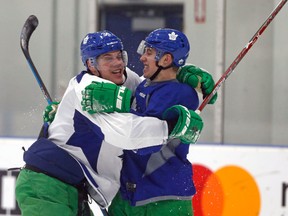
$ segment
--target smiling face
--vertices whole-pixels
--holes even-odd
[[[96,76],[100,76],[104,79],[108,80],[114,83],[119,85],[123,84],[124,80],[124,76],[123,76],[125,64],[123,60],[123,57],[121,51],[113,51],[101,55],[97,58],[96,63],[96,68],[92,66],[92,65],[88,63],[90,71],[96,75]]]
[[[143,72],[143,76],[146,78],[150,78],[155,72],[158,68],[156,64],[155,58],[156,54],[156,50],[155,49],[150,47],[146,47],[143,54],[141,55],[140,60],[143,64],[144,65]]]
[[[162,56],[157,63],[155,57],[157,53],[157,52],[155,48],[149,47],[145,47],[144,51],[140,58],[140,60],[143,64],[144,66],[143,71],[143,75],[146,79],[150,79],[155,73],[158,70],[159,66],[163,67],[160,72],[153,80],[154,81],[162,81],[174,79],[176,78],[176,73],[178,69],[172,66],[173,60],[173,58],[171,54],[167,53]]]

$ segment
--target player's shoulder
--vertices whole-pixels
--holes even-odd
[[[140,80],[140,78],[138,74],[130,69],[131,68],[126,67],[127,78],[128,77],[130,77],[137,80]]]
[[[176,80],[169,80],[171,81],[167,81],[161,82],[156,85],[154,85],[150,86],[156,90],[160,90],[156,92],[158,93],[156,94],[167,94],[172,97],[174,95],[179,95],[179,94],[183,95],[187,95],[188,98],[190,95],[194,95],[196,93],[195,89],[192,88],[188,85],[181,83]]]
[[[173,92],[175,94],[180,94],[185,97],[189,98],[190,97],[196,97],[197,95],[197,91],[195,89],[188,85],[183,83],[177,82],[173,83],[170,87],[172,93]]]
[[[182,83],[177,80],[173,81],[175,82],[170,82],[170,86],[173,88],[175,88],[175,90],[180,91],[187,91],[185,90],[189,91],[187,90],[191,91],[191,89],[195,89],[194,90],[196,89],[192,88],[188,85],[184,83]]]
[[[136,73],[127,67],[126,70],[127,75],[124,85],[125,86],[134,92],[136,88],[141,82],[142,81],[137,73]]]

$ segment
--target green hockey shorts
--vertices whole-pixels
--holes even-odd
[[[131,206],[127,200],[123,200],[120,194],[119,191],[113,200],[108,210],[109,214],[109,216],[124,216],[131,215],[144,216],[180,216],[193,216],[193,211],[192,200],[169,200],[153,202],[142,206]]]
[[[20,172],[16,182],[16,199],[18,203],[22,216],[52,216],[59,215],[63,216],[92,215],[89,206],[89,213],[84,213],[78,212],[79,199],[78,192],[77,188],[73,186],[63,182],[55,178],[49,176],[42,173],[32,171],[24,168]]]

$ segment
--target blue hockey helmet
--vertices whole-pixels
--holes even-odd
[[[174,29],[165,28],[161,28],[153,31],[147,36],[145,40],[141,42],[138,48],[137,52],[142,55],[145,51],[145,47],[151,47],[156,49],[157,53],[155,59],[157,61],[159,61],[162,56],[167,53],[170,53],[173,57],[173,64],[178,67],[182,66],[184,65],[189,54],[190,48],[189,42],[186,36],[186,35],[179,31]]]
[[[84,38],[81,43],[80,48],[82,61],[85,66],[87,66],[86,63],[88,59],[95,59],[100,55],[108,52],[115,51],[120,50],[118,51],[123,51],[123,45],[121,40],[115,35],[109,31],[106,30],[93,33],[88,33]]]

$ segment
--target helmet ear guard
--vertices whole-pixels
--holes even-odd
[[[95,67],[96,69],[97,61],[96,63],[96,58],[94,57],[90,57],[90,59],[89,57],[87,61],[90,61],[91,66]]]

